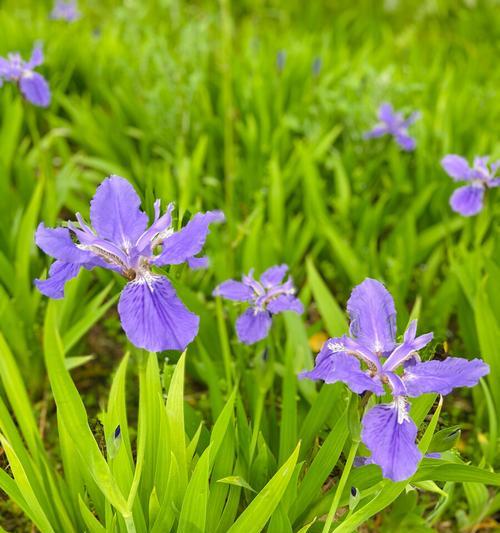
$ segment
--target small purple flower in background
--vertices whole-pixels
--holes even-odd
[[[406,120],[401,113],[395,112],[391,104],[387,103],[383,103],[378,110],[378,117],[379,121],[372,130],[368,132],[364,135],[365,139],[376,138],[386,135],[391,135],[403,150],[408,151],[414,150],[416,146],[416,141],[409,135],[408,128],[420,117],[418,112],[412,113]]]
[[[37,106],[46,107],[50,104],[51,96],[50,90],[47,82],[43,76],[33,70],[43,63],[43,53],[40,46],[35,46],[29,61],[23,61],[19,53],[11,53],[5,58],[0,57],[0,79],[6,82],[16,83],[26,99]]]
[[[446,173],[455,181],[465,181],[470,183],[455,190],[450,199],[450,207],[456,212],[464,216],[472,216],[478,214],[482,209],[485,190],[489,188],[494,188],[500,186],[500,177],[496,177],[500,167],[500,160],[492,163],[488,166],[489,157],[475,157],[472,168],[466,159],[458,155],[451,154],[446,156],[442,159],[441,164]]]
[[[314,370],[301,373],[300,377],[323,381],[327,383],[343,382],[354,392],[360,394],[368,390],[378,396],[384,395],[387,389],[392,396],[392,402],[379,404],[369,410],[362,419],[362,440],[372,454],[366,461],[379,465],[385,477],[395,481],[407,479],[415,473],[422,456],[416,444],[417,427],[409,415],[408,397],[417,397],[426,393],[449,394],[454,387],[473,386],[490,371],[488,365],[479,359],[468,360],[450,357],[443,361],[433,361],[421,362],[418,352],[432,340],[433,333],[416,336],[417,321],[413,320],[404,333],[403,342],[396,344],[396,312],[392,296],[380,282],[368,278],[353,289],[347,307],[350,318],[350,336],[329,339],[318,354]]]
[[[49,17],[54,20],[64,20],[68,22],[72,22],[77,20],[80,18],[80,14],[76,0],[70,0],[66,1],[62,0],[56,0],[52,11]]]
[[[286,60],[287,54],[286,56],[286,51],[282,50],[281,50],[277,53],[276,60],[276,64],[277,68],[280,73],[282,72],[285,66]]]
[[[123,328],[129,339],[134,345],[154,352],[170,349],[183,350],[194,338],[198,332],[199,317],[189,311],[179,299],[171,283],[165,276],[154,273],[151,268],[186,262],[197,267],[204,259],[197,256],[201,251],[209,231],[209,224],[224,221],[224,214],[218,210],[195,214],[185,227],[178,231],[173,231],[171,214],[174,204],[168,205],[166,212],[160,216],[160,200],[154,203],[155,215],[153,223],[148,227],[148,217],[140,208],[140,199],[130,182],[118,176],[111,176],[103,181],[97,189],[90,206],[90,219],[92,227],[87,225],[80,214],[76,215],[77,223],[68,222],[68,227],[46,228],[42,222],[36,231],[36,244],[47,254],[57,259],[50,268],[48,280],[35,280],[36,287],[45,295],[52,298],[63,298],[65,282],[77,275],[82,267],[89,270],[95,267],[101,267],[118,272],[128,280],[122,292],[118,305],[118,310]]]
[[[255,280],[253,276],[253,269],[247,276],[243,276],[242,281],[228,280],[222,283],[215,288],[213,295],[222,297],[233,301],[250,303],[250,307],[237,319],[236,326],[237,335],[241,342],[248,344],[253,344],[266,337],[271,326],[273,315],[286,311],[292,311],[302,315],[304,310],[301,301],[294,296],[296,291],[291,278],[283,282],[284,277],[289,269],[285,264],[271,267],[262,274],[259,281]]]
[[[313,62],[312,66],[312,70],[313,76],[317,77],[320,73],[322,68],[322,61],[321,57],[316,57]]]

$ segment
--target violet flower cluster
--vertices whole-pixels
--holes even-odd
[[[299,299],[295,297],[295,289],[292,278],[288,278],[284,283],[283,280],[288,270],[288,266],[284,264],[271,267],[262,274],[259,280],[255,280],[252,269],[247,276],[243,276],[242,281],[228,280],[219,285],[213,292],[214,296],[220,296],[226,299],[238,302],[247,302],[251,305],[236,321],[236,330],[238,337],[241,342],[249,345],[254,344],[268,335],[272,322],[272,316],[285,311],[292,311],[299,314],[303,314],[303,306]]]
[[[391,104],[387,103],[383,103],[378,110],[378,117],[379,121],[374,128],[365,134],[365,139],[376,138],[386,135],[392,136],[400,147],[406,151],[410,151],[414,150],[416,146],[416,142],[409,134],[408,128],[419,118],[419,113],[415,112],[405,119],[401,112],[395,112]]]
[[[432,333],[417,336],[417,320],[412,321],[404,333],[402,342],[396,343],[396,311],[392,296],[380,282],[368,278],[353,289],[347,308],[350,318],[350,336],[329,339],[317,356],[314,369],[303,373],[299,377],[323,381],[327,383],[344,382],[354,393],[361,394],[368,391],[378,396],[391,395],[391,402],[378,404],[370,409],[362,419],[362,441],[371,453],[370,461],[380,466],[385,477],[397,482],[406,479],[415,473],[422,456],[416,444],[417,426],[410,417],[408,399],[427,393],[449,394],[456,387],[472,387],[489,372],[489,366],[479,359],[468,360],[450,357],[442,361],[433,360],[422,363],[418,352],[433,339]]]
[[[50,104],[51,96],[50,90],[47,82],[43,76],[33,70],[42,64],[44,59],[42,50],[40,46],[35,46],[29,61],[24,61],[21,57],[19,53],[12,53],[8,54],[7,58],[0,57],[0,87],[4,82],[8,82],[16,84],[25,98],[33,104],[42,107],[46,107]]]
[[[215,211],[195,214],[185,227],[176,232],[172,225],[173,204],[169,205],[165,213],[161,216],[159,199],[154,204],[155,215],[153,223],[148,228],[148,217],[140,208],[140,199],[131,184],[120,176],[111,176],[103,181],[97,189],[90,206],[90,227],[78,213],[75,223],[69,222],[67,227],[47,228],[41,222],[36,233],[36,244],[47,254],[57,259],[50,268],[48,280],[35,280],[37,288],[45,295],[52,298],[63,298],[65,282],[77,275],[81,268],[90,269],[100,267],[114,271],[128,279],[117,304],[123,330],[134,345],[154,352],[170,349],[182,350],[196,337],[200,318],[185,307],[167,277],[155,272],[154,268],[187,262],[189,266],[198,267],[206,262],[205,258],[198,256],[204,245],[211,223],[224,221],[223,212]]]
[[[466,159],[458,155],[451,154],[444,157],[441,162],[442,167],[453,180],[467,182],[467,185],[461,187],[455,190],[450,199],[450,206],[456,212],[464,216],[472,216],[478,214],[483,208],[484,195],[486,190],[492,188],[500,187],[500,176],[497,175],[500,168],[500,160],[488,165],[489,156],[475,157],[471,167]]]

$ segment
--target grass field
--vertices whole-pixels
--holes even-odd
[[[36,42],[42,42],[45,60],[37,69],[50,84],[52,102],[45,109],[27,102],[13,82],[0,88],[0,531],[211,533],[366,531],[495,531],[500,525],[500,454],[498,432],[500,405],[500,192],[487,190],[483,209],[478,215],[464,218],[450,209],[449,197],[457,187],[439,164],[445,154],[500,157],[498,71],[500,12],[496,1],[467,0],[286,2],[260,0],[79,2],[80,18],[73,22],[49,19],[52,4],[46,1],[0,0],[0,57],[17,50],[27,60]],[[227,222],[212,226],[205,248],[210,267],[193,271],[184,264],[161,267],[188,308],[200,317],[199,333],[183,355],[177,349],[153,354],[132,345],[122,329],[116,307],[126,280],[107,269],[84,270],[66,286],[64,299],[52,300],[39,293],[32,280],[45,277],[51,260],[35,246],[34,235],[40,221],[53,228],[80,213],[89,220],[89,202],[99,184],[113,173],[131,182],[151,218],[155,198],[175,203],[174,227],[181,228],[199,211],[223,210]],[[398,342],[410,319],[418,318],[419,333],[434,331],[434,339],[420,354],[423,360],[457,357],[484,359],[491,371],[476,387],[456,389],[442,400],[434,393],[411,399],[411,415],[417,426],[420,452],[442,452],[439,459],[424,458],[413,477],[404,481],[385,480],[376,464],[350,468],[359,445],[359,419],[368,397],[360,399],[342,383],[324,384],[296,378],[303,369],[310,369],[324,341],[348,332],[346,305],[352,289],[367,277],[381,280],[396,300]],[[238,342],[234,322],[244,307],[211,295],[219,282],[286,262],[305,311],[275,316],[269,337],[250,346]],[[364,139],[384,101],[407,114],[418,110],[421,118],[409,128],[418,146],[406,153],[390,138]]]

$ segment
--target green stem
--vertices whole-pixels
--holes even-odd
[[[359,441],[354,441],[351,446],[346,463],[337,487],[325,524],[321,533],[329,533],[330,531],[334,516],[337,510],[340,500],[342,494],[353,464],[359,445]]]

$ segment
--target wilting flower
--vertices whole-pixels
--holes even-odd
[[[67,227],[47,228],[41,222],[36,233],[36,244],[47,254],[57,259],[49,269],[49,279],[34,281],[44,295],[53,298],[63,298],[65,282],[77,275],[82,267],[89,270],[95,267],[101,267],[118,272],[128,280],[121,294],[118,309],[123,328],[129,339],[136,346],[152,351],[172,349],[183,350],[194,338],[198,332],[199,317],[188,310],[180,300],[170,282],[165,276],[155,273],[151,268],[186,262],[198,266],[201,257],[196,257],[201,251],[209,231],[209,223],[224,221],[224,214],[219,211],[197,213],[181,231],[173,231],[171,214],[174,204],[169,205],[165,213],[160,216],[160,200],[154,203],[155,217],[148,229],[148,217],[140,208],[140,198],[127,180],[118,176],[111,176],[103,181],[97,189],[90,206],[90,227],[77,212],[76,223],[69,222]]]
[[[55,20],[64,20],[68,22],[72,22],[78,20],[80,17],[80,13],[78,9],[77,1],[75,0],[63,1],[65,0],[56,0],[53,7],[50,17]]]
[[[5,58],[0,57],[0,80],[17,84],[23,95],[26,99],[35,105],[45,107],[49,105],[51,98],[50,90],[47,82],[43,76],[33,70],[43,63],[43,53],[40,46],[35,46],[29,61],[24,61],[21,57],[19,53],[11,53]]]
[[[406,120],[401,113],[395,112],[391,104],[387,103],[383,103],[378,110],[378,117],[379,121],[372,130],[365,134],[365,139],[382,137],[384,135],[392,135],[403,150],[408,151],[414,150],[416,146],[416,141],[409,135],[408,128],[420,117],[418,112],[412,113]]]
[[[409,415],[408,397],[417,397],[426,393],[449,394],[454,387],[473,386],[489,371],[489,366],[479,359],[469,360],[451,357],[441,361],[421,361],[418,351],[425,347],[433,337],[432,333],[416,336],[417,321],[413,320],[404,333],[403,342],[396,344],[396,312],[392,296],[379,281],[367,278],[353,290],[347,306],[350,317],[350,336],[328,339],[316,359],[315,368],[311,371],[302,373],[300,377],[323,381],[327,383],[343,382],[354,392],[359,394],[369,391],[380,397],[388,392],[392,395],[392,402],[379,404],[369,410],[362,419],[362,440],[371,453],[370,461],[380,466],[384,476],[395,481],[407,479],[415,473],[422,456],[416,444],[417,427]]]
[[[466,159],[458,155],[451,154],[444,157],[441,162],[442,167],[451,178],[456,181],[465,181],[470,183],[455,190],[450,199],[451,208],[456,212],[464,216],[472,216],[477,214],[482,210],[484,195],[486,189],[500,186],[500,177],[497,177],[497,173],[500,167],[500,160],[492,163],[488,166],[489,157],[485,156],[475,158],[471,168]]]
[[[288,265],[283,264],[271,267],[262,274],[259,281],[253,278],[253,268],[247,276],[243,276],[242,281],[228,280],[216,287],[213,294],[233,301],[250,303],[250,307],[237,319],[236,326],[237,335],[241,342],[248,344],[253,344],[266,337],[271,326],[273,315],[286,311],[293,311],[299,314],[303,313],[303,306],[299,299],[294,296],[296,291],[291,278],[282,282],[288,270]]]

